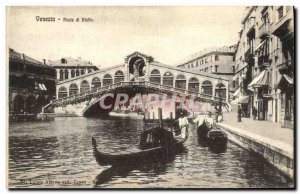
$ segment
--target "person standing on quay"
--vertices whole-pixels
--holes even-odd
[[[238,108],[238,122],[241,122],[241,118],[242,112],[241,105],[239,105]]]
[[[252,109],[253,120],[256,120],[257,114],[257,110],[254,106]]]

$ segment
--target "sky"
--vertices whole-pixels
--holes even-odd
[[[165,64],[173,65],[193,54],[207,48],[229,46],[237,43],[238,39],[238,33],[241,28],[241,23],[244,7],[9,7],[7,10],[7,46],[17,51],[39,60],[56,60],[66,57],[80,58],[87,60],[100,67],[107,67],[123,63],[126,56],[136,51],[152,56],[155,60]],[[63,18],[83,18],[92,18],[94,22],[63,22]],[[55,22],[40,22],[36,21],[36,16],[45,17],[55,17]]]

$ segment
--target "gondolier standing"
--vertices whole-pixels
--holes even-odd
[[[183,112],[180,112],[180,118],[178,119],[179,123],[179,127],[181,131],[181,137],[184,139],[186,136],[187,131],[187,127],[189,123],[187,117],[184,116]]]

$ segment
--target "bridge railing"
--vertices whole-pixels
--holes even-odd
[[[193,94],[198,97],[204,98],[208,100],[210,100],[226,102],[226,98],[222,98],[215,96],[194,91],[181,88],[177,88],[172,86],[164,85],[162,85],[158,83],[144,81],[134,82],[131,81],[127,82],[120,82],[113,84],[90,90],[89,91],[76,94],[62,98],[56,99],[50,102],[54,103],[58,103],[70,100],[73,100],[78,98],[87,96],[92,95],[96,93],[100,93],[109,90],[109,89],[113,89],[120,86],[131,86],[138,85],[154,87],[160,89],[162,89],[174,92],[181,94],[183,93],[189,95]]]

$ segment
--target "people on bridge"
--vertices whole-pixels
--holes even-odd
[[[186,137],[187,129],[187,127],[189,123],[187,117],[184,116],[183,112],[180,112],[180,118],[178,119],[179,123],[179,127],[181,131],[181,137],[184,138]]]

